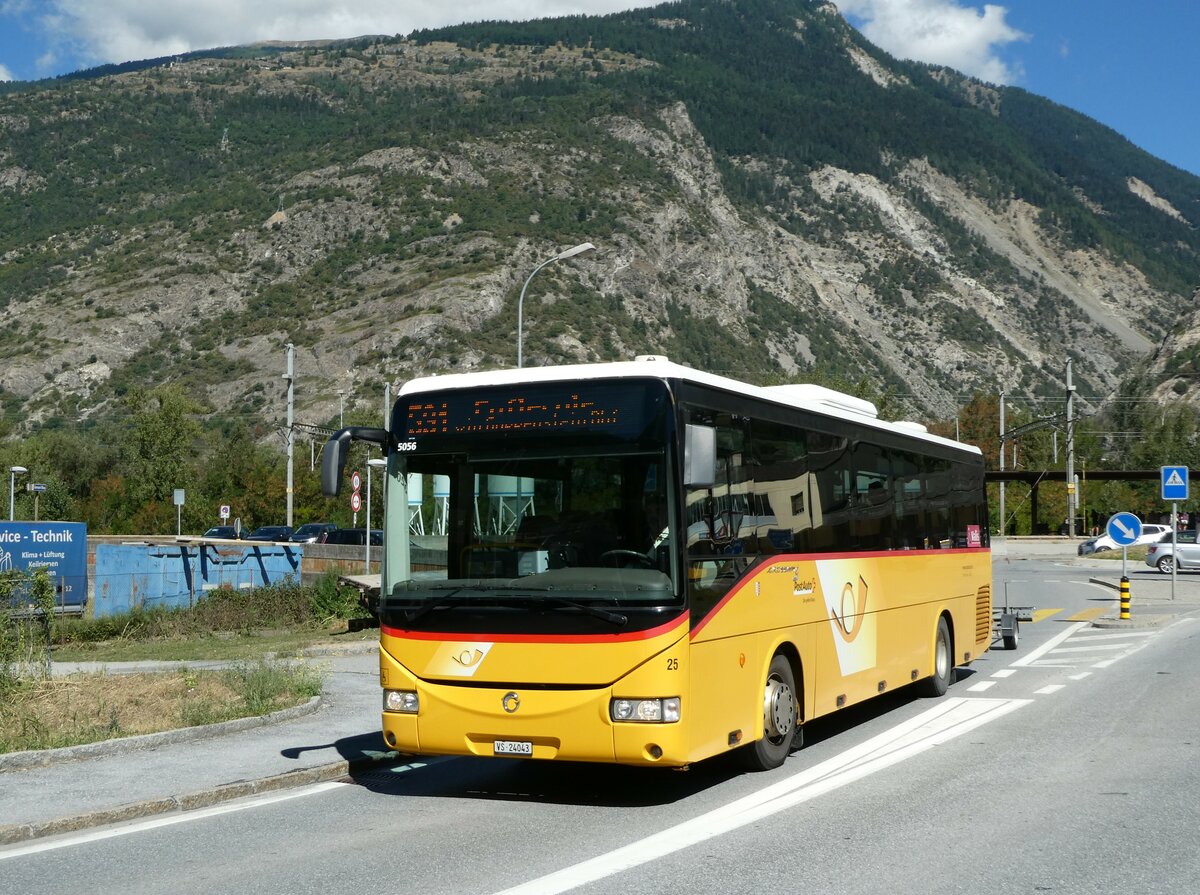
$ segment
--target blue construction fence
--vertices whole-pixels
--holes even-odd
[[[242,545],[191,542],[187,543],[98,543],[94,545],[94,564],[90,562],[92,616],[101,617],[125,613],[135,609],[159,607],[174,608],[191,607],[208,592],[219,588],[246,589],[282,584],[290,578],[300,582],[303,545],[270,544]]]

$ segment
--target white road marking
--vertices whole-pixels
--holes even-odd
[[[1011,663],[1009,667],[1026,667],[1032,665],[1044,655],[1054,649],[1078,631],[1088,626],[1087,622],[1081,622],[1070,626],[1025,656]]]
[[[1035,695],[1050,695],[1064,688],[1067,685],[1057,684],[1045,686],[1035,691]]]
[[[989,680],[985,681],[982,681],[973,685],[968,688],[968,692],[982,692],[987,690],[996,685],[997,681],[993,680]]]
[[[946,698],[941,704],[878,736],[816,766],[801,771],[758,792],[632,844],[503,891],[496,895],[556,895],[653,861],[696,844],[740,828],[824,794],[942,744],[1032,702],[1027,699]]]
[[[1002,669],[992,673],[991,677],[996,678],[1006,678],[1016,673],[1015,669]]]
[[[1127,631],[1123,632],[1101,633],[1082,633],[1073,639],[1078,642],[1089,641],[1095,641],[1109,639],[1149,638],[1154,636],[1159,632],[1155,631]]]
[[[1068,647],[1061,647],[1053,651],[1055,655],[1066,653],[1077,653],[1120,650],[1129,648],[1130,644],[1121,642],[1123,643],[1108,643],[1076,647],[1072,646]],[[1071,643],[1080,642],[1072,639]]]
[[[1091,675],[1091,671],[1086,671],[1084,672],[1069,676],[1069,680],[1077,681],[1082,680]]]
[[[343,782],[331,781],[298,789],[276,792],[242,800],[233,801],[214,806],[117,826],[103,828],[15,847],[8,850],[0,850],[0,860],[12,858],[89,843],[220,815],[256,808],[275,803],[320,793],[331,789],[351,785]]]

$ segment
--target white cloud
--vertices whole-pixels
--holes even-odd
[[[271,40],[316,40],[378,34],[406,34],[414,30],[472,21],[504,19],[527,19],[578,14],[601,14],[654,4],[635,0],[464,0],[450,5],[441,0],[262,0],[246,4],[245,0],[105,0],[49,0],[41,22],[53,41],[72,48],[82,65],[153,58],[187,51]]]
[[[1000,48],[1010,43],[1029,39],[1029,35],[1009,26],[1005,20],[1008,10],[1002,6],[986,4],[982,10],[951,0],[838,0],[837,5],[841,11],[862,20],[861,31],[869,40],[898,58],[948,66],[985,81],[998,84],[1007,84],[1019,79],[1020,71],[1008,65],[997,53]]]
[[[0,64],[0,82],[14,80],[12,73],[2,64]]]

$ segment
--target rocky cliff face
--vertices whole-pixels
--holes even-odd
[[[7,415],[35,422],[105,414],[128,388],[178,381],[220,414],[278,418],[285,343],[296,344],[298,418],[319,425],[337,417],[339,390],[373,413],[386,383],[425,374],[514,364],[517,294],[534,265],[571,244],[591,240],[599,249],[539,272],[523,307],[526,364],[615,359],[652,352],[713,371],[763,382],[835,376],[892,390],[911,413],[944,418],[976,391],[1058,392],[1068,357],[1083,395],[1097,401],[1153,354],[1189,296],[1101,240],[1084,246],[1027,196],[949,170],[934,159],[879,145],[877,171],[722,150],[697,122],[711,113],[688,97],[611,95],[662,69],[662,62],[617,48],[538,43],[505,45],[381,40],[352,49],[301,47],[248,59],[204,58],[0,97],[0,201],[28,221],[2,233],[0,385]],[[920,76],[851,41],[844,29],[838,50],[875,92],[914,91]],[[1185,231],[1189,215],[1158,194],[1140,169],[1124,175],[1124,194]],[[1005,96],[993,88],[935,73],[981,115],[1002,118]],[[1073,187],[1079,210],[1102,221],[1123,213],[1112,196]],[[1184,240],[1174,247],[1142,246],[1147,254],[1169,250],[1195,263],[1195,248]],[[1191,335],[1176,337],[1170,356],[1200,353]],[[655,19],[658,31],[687,31],[682,19]],[[1163,362],[1165,394],[1183,379]],[[793,39],[812,43],[815,17]]]

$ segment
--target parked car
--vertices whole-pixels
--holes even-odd
[[[336,525],[332,523],[306,523],[295,530],[289,540],[294,543],[324,543],[327,534],[337,529]]]
[[[1083,556],[1120,548],[1112,538],[1106,534],[1101,536],[1086,540],[1077,547],[1078,556]],[[1141,535],[1129,546],[1133,546],[1156,543],[1165,534],[1170,534],[1170,526],[1158,524],[1143,524]]]
[[[263,526],[256,529],[246,536],[245,540],[258,541],[282,542],[288,541],[294,530],[290,526],[282,525],[276,525],[274,526]]]
[[[210,528],[203,533],[202,538],[227,539],[239,539],[241,536],[240,530],[233,526],[216,526]]]
[[[338,545],[356,545],[361,546],[365,545],[365,529],[359,528],[348,528],[344,529],[336,529],[328,533],[323,543]],[[371,529],[371,546],[383,546],[383,532],[379,529]]]
[[[1197,544],[1197,530],[1189,530],[1176,532],[1174,545],[1169,531],[1155,543],[1150,545],[1145,560],[1146,564],[1168,574],[1176,567],[1180,570],[1200,568],[1200,544]]]

